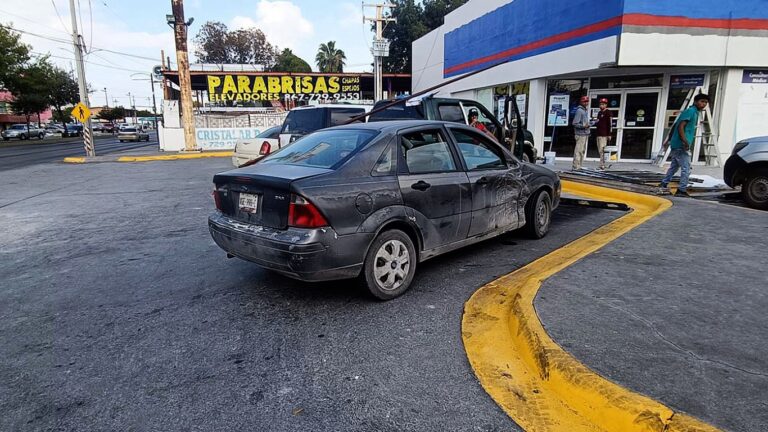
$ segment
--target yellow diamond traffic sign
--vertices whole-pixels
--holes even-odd
[[[86,105],[81,102],[79,102],[71,111],[72,116],[77,120],[82,123],[86,122],[91,115],[91,112]]]

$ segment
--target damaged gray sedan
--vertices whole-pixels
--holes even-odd
[[[278,151],[252,166],[222,173],[214,177],[214,195],[217,211],[209,217],[209,228],[214,241],[231,257],[238,257],[291,277],[305,281],[323,281],[358,277],[373,296],[380,299],[391,299],[404,293],[410,286],[419,263],[447,252],[520,228],[533,238],[541,238],[548,232],[552,211],[559,203],[561,188],[558,176],[548,169],[519,161],[508,151],[477,129],[454,123],[426,121],[398,121],[341,126],[315,132]]]

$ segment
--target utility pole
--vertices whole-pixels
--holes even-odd
[[[374,18],[364,17],[364,21],[370,21],[375,23],[376,29],[376,33],[373,45],[374,67],[374,98],[376,102],[383,99],[383,58],[389,56],[389,42],[383,38],[383,29],[387,22],[396,22],[396,18],[384,18],[384,8],[392,8],[396,5],[389,3],[383,4],[363,4],[364,7],[376,7],[376,15]]]
[[[170,25],[172,20],[175,36],[175,43],[177,58],[180,93],[180,101],[185,143],[184,151],[200,151],[196,144],[193,111],[193,103],[189,65],[187,42],[187,27],[192,24],[193,18],[185,22],[183,4],[183,0],[171,0],[172,11],[173,15],[171,17],[167,17]]]
[[[88,96],[83,58],[83,45],[81,42],[77,27],[77,14],[75,8],[75,0],[70,0],[70,9],[72,25],[72,34],[78,81],[80,101],[87,106],[86,107],[90,108]],[[84,148],[87,156],[95,156],[95,149],[93,143],[92,125],[90,117],[84,125],[83,131],[84,143]]]
[[[157,117],[156,102],[155,94],[154,81],[154,77],[152,73],[149,74],[150,77],[150,81],[152,90],[152,106],[153,116],[154,130],[157,131],[158,127]]]
[[[108,97],[107,88],[105,87],[104,86],[103,90],[105,94],[105,103],[106,108],[109,108],[109,101]]]

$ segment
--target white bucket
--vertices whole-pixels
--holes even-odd
[[[556,152],[544,152],[544,160],[545,158],[544,164],[554,166],[555,164]]]
[[[618,146],[613,145],[611,146],[606,146],[604,149],[604,161],[607,162],[611,162],[612,153],[614,153],[618,151]]]

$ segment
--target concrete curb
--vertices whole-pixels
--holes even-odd
[[[89,163],[122,162],[140,162],[161,161],[182,160],[208,158],[212,158],[231,157],[234,153],[230,151],[223,151],[221,152],[182,153],[179,153],[158,155],[116,156],[77,157],[67,157],[63,159],[63,163],[72,163],[76,164]]]
[[[567,181],[563,181],[564,191],[586,198],[624,202],[634,210],[622,217],[508,275],[501,277],[478,290],[465,305],[462,321],[462,337],[468,359],[480,383],[488,393],[514,421],[527,431],[617,431],[660,432],[687,431],[712,432],[718,430],[690,416],[676,412],[660,403],[622,387],[600,376],[575,359],[552,340],[546,332],[534,308],[534,299],[543,281],[671,207],[672,203],[666,199]]]

